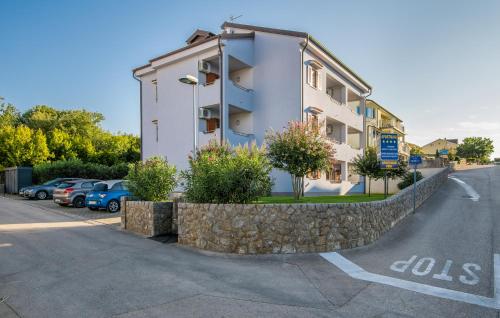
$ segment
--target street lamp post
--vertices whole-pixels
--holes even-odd
[[[196,110],[197,112],[196,101],[196,94],[195,89],[198,83],[198,79],[194,76],[190,75],[187,75],[178,79],[180,82],[186,84],[191,85],[193,89],[193,158],[197,157],[196,156],[197,146],[197,139],[198,135],[197,130],[197,115]]]

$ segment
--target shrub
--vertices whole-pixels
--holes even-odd
[[[189,160],[190,170],[181,172],[184,181],[186,199],[191,202],[200,203],[248,203],[257,200],[259,196],[269,195],[273,183],[270,178],[271,166],[263,150],[254,145],[250,147],[244,147],[240,146],[233,149],[227,144],[221,145],[212,140],[209,145],[201,149],[196,153],[196,157]]]
[[[124,163],[117,164],[112,166],[108,166],[94,163],[85,163],[78,159],[74,159],[72,160],[63,160],[40,164],[33,166],[33,178],[35,183],[41,183],[56,178],[68,177],[98,179],[104,180],[115,179],[120,179],[126,176],[128,172],[128,165]]]
[[[168,164],[167,160],[160,157],[153,157],[143,162],[129,165],[129,172],[126,178],[129,191],[135,196],[143,200],[150,201],[166,201],[169,195],[176,186],[177,182],[176,177],[176,167]]]
[[[403,176],[403,180],[402,181],[398,183],[398,188],[401,190],[409,186],[413,185],[414,179],[414,177],[413,172],[409,171]],[[416,178],[417,182],[423,179],[423,176],[421,172],[417,170],[416,174]]]
[[[320,131],[319,126],[312,123],[306,123],[291,121],[288,125],[282,132],[268,132],[266,136],[266,141],[268,145],[268,156],[271,162],[274,167],[288,172],[292,177],[292,186],[295,199],[299,199],[303,192],[303,178],[309,172],[327,169],[333,159],[334,151],[330,143]]]

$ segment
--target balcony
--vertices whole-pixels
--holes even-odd
[[[360,149],[355,149],[346,143],[338,143],[340,142],[334,140],[332,143],[333,148],[335,151],[334,158],[341,161],[350,162],[357,156],[363,154],[363,151]]]
[[[244,133],[235,131],[231,129],[229,129],[227,133],[226,139],[228,140],[230,144],[234,146],[243,145],[248,145],[252,144],[255,140],[255,136],[252,134]]]
[[[206,145],[208,145],[211,140],[215,140],[220,141],[220,129],[218,128],[211,132],[199,132],[198,137],[198,147],[202,147]]]
[[[219,104],[220,100],[220,85],[221,81],[222,80],[218,79],[209,84],[201,85],[199,87],[199,96],[198,94],[199,102],[199,106],[202,107],[210,106],[212,105]]]
[[[227,98],[227,103],[248,111],[253,111],[253,90],[244,87],[230,80],[229,79],[227,86],[227,90],[226,94]]]
[[[404,134],[405,133],[404,128],[404,127],[401,122],[394,120],[385,119],[381,119],[380,121],[379,119],[379,128],[382,129],[394,129]]]

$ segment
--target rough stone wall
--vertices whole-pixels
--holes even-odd
[[[386,200],[361,203],[323,204],[205,204],[178,203],[178,221],[179,243],[202,249],[220,252],[246,254],[272,253],[322,252],[362,246],[371,243],[413,211],[413,192],[411,186]],[[448,169],[442,171],[417,183],[417,207],[421,204],[447,179]]]
[[[176,234],[177,226],[173,226],[174,214],[174,204],[170,202],[131,201],[126,201],[126,199],[122,201],[122,207],[121,225],[123,229],[150,237],[166,234]]]

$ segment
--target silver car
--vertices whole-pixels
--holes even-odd
[[[51,198],[53,193],[54,189],[62,183],[66,181],[79,180],[79,178],[57,178],[46,182],[40,185],[31,186],[20,189],[19,195],[25,197],[25,198],[43,200]]]
[[[59,185],[53,192],[53,201],[58,204],[62,206],[72,206],[78,208],[85,207],[85,196],[88,192],[92,190],[95,183],[99,182],[102,180],[90,179],[84,179],[78,180],[64,182]]]

